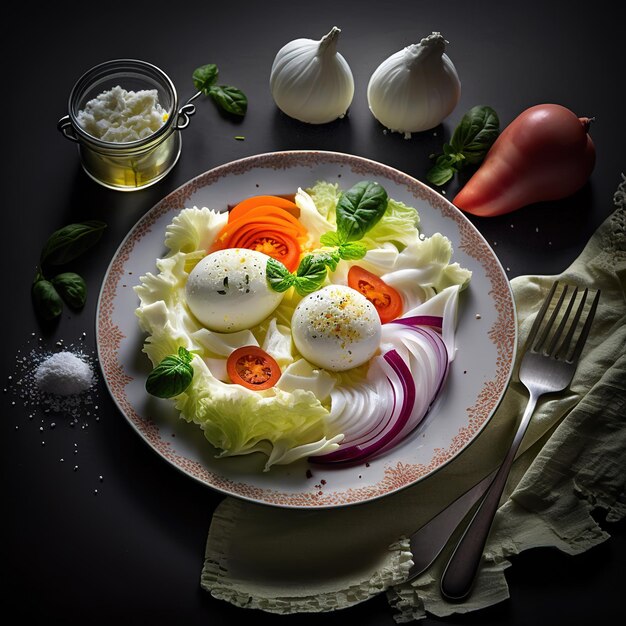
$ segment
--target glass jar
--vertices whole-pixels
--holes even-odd
[[[133,59],[119,59],[102,63],[89,70],[78,79],[69,96],[69,114],[59,120],[57,127],[67,139],[77,143],[82,166],[85,172],[99,184],[115,190],[130,191],[142,189],[157,182],[167,175],[177,162],[181,152],[182,142],[180,131],[189,124],[189,116],[195,112],[195,107],[189,102],[179,109],[176,89],[169,77],[159,68],[149,63]],[[79,121],[79,113],[93,99],[117,86],[129,91],[156,90],[160,106],[165,110],[165,123],[151,134],[141,139],[125,142],[105,141],[87,132]]]

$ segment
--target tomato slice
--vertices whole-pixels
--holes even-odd
[[[290,272],[294,272],[297,268],[299,263],[301,252],[301,248],[296,239],[285,233],[261,228],[256,228],[247,233],[243,234],[239,239],[231,241],[233,246],[255,250],[263,253],[283,263]]]
[[[227,372],[231,382],[253,390],[264,390],[273,387],[279,379],[281,374],[280,368],[277,363],[268,353],[256,346],[244,346],[233,351],[227,360]]]
[[[348,273],[348,285],[361,293],[375,306],[380,318],[382,324],[393,320],[399,317],[403,311],[403,303],[402,298],[398,291],[384,282],[381,278],[361,267],[356,265],[351,267]]]

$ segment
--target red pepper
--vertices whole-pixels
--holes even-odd
[[[588,131],[591,120],[585,117],[580,118],[567,108],[556,104],[543,104],[528,108],[509,124],[493,144],[480,167],[452,201],[460,210],[479,216],[495,216],[507,213],[534,203],[557,200],[570,196],[581,188],[589,179],[595,164],[595,148]]]

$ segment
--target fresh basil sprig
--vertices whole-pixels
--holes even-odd
[[[307,254],[302,259],[296,271],[294,279],[294,286],[297,292],[301,295],[305,295],[318,289],[324,281],[327,275],[327,263],[332,263],[336,268],[336,262],[332,256],[324,254],[317,255],[311,254]]]
[[[295,273],[291,273],[283,264],[274,259],[269,259],[266,268],[267,279],[272,289],[281,293],[293,286],[299,295],[303,296],[316,290],[323,284],[329,269],[334,272],[340,259],[357,260],[363,258],[367,251],[366,246],[358,242],[382,217],[386,210],[388,202],[388,195],[385,189],[377,183],[369,181],[361,181],[340,196],[336,208],[337,230],[324,233],[320,238],[321,245],[335,249],[305,255],[301,260]]]
[[[191,383],[193,378],[194,372],[191,362],[193,358],[192,354],[184,347],[180,346],[176,355],[170,355],[165,357],[152,371],[148,376],[146,380],[145,387],[147,392],[152,395],[161,398],[171,398],[185,391]]]
[[[87,293],[86,283],[80,275],[74,272],[62,272],[48,279],[46,273],[50,266],[59,266],[64,265],[76,259],[97,243],[106,227],[104,222],[93,220],[80,223],[69,224],[52,233],[44,245],[40,255],[40,263],[37,269],[31,290],[35,310],[44,320],[53,320],[61,315],[64,302],[74,309],[79,310],[85,305]]]
[[[449,181],[459,170],[468,165],[480,165],[499,134],[499,119],[495,110],[488,106],[480,105],[472,108],[465,114],[456,128],[449,143],[443,144],[443,154],[431,156],[436,159],[435,164],[427,173],[425,178],[434,185],[440,186]]]
[[[194,85],[198,92],[210,97],[216,104],[219,108],[228,113],[242,117],[247,113],[248,99],[242,91],[235,87],[227,85],[219,85],[215,84],[218,78],[219,70],[215,64],[209,64],[198,67],[194,71],[192,77]]]
[[[327,275],[328,268],[335,269],[339,259],[334,253],[320,253],[318,254],[308,254],[303,257],[295,273],[290,272],[282,262],[272,258],[268,259],[266,270],[267,279],[272,289],[281,293],[293,286],[299,295],[304,296],[318,289],[323,283]]]

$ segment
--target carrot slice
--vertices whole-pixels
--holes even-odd
[[[282,262],[291,272],[296,270],[301,254],[301,247],[307,236],[307,230],[299,221],[299,209],[293,200],[280,196],[260,195],[248,198],[235,205],[230,211],[227,224],[220,230],[211,248],[212,251],[228,248],[246,248],[261,251]]]
[[[232,239],[238,236],[238,231],[247,232],[252,228],[261,226],[275,230],[278,230],[297,239],[305,237],[307,231],[297,222],[291,223],[278,216],[267,216],[257,221],[249,221],[244,217],[240,218],[231,224],[227,223],[218,234],[212,247],[213,250],[236,247],[232,245]]]
[[[299,220],[286,210],[268,205],[263,205],[251,209],[239,217],[232,219],[229,218],[227,225],[232,226],[238,225],[243,223],[260,222],[265,222],[267,218],[271,217],[280,219],[302,233],[306,235],[306,230]]]
[[[295,217],[299,217],[300,211],[296,204],[292,201],[283,197],[271,195],[261,195],[248,198],[240,202],[231,209],[229,215],[229,220],[233,220],[248,212],[251,209],[261,206],[273,206],[286,210]]]

